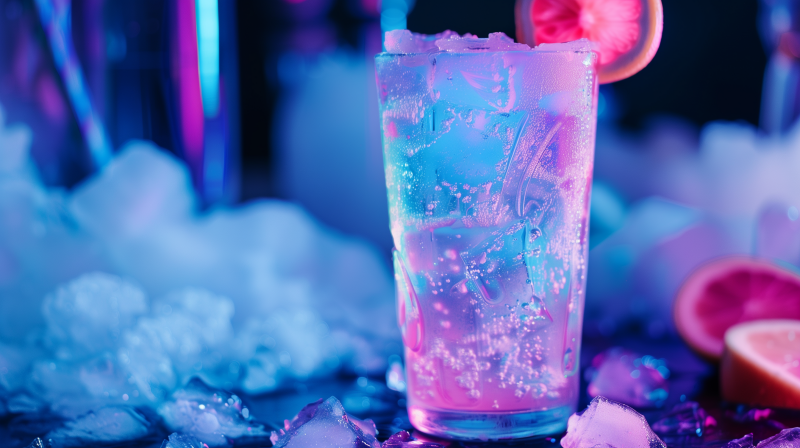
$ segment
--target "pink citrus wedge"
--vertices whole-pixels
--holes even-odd
[[[725,331],[738,323],[764,319],[788,318],[800,320],[800,274],[768,261],[749,257],[733,256],[719,259],[700,267],[689,276],[677,294],[674,305],[674,318],[678,332],[693,349],[706,358],[714,361],[719,359],[723,351]]]
[[[731,327],[725,335],[725,349],[722,356],[720,373],[721,377],[721,389],[723,398],[728,401],[762,407],[774,407],[800,409],[800,320],[779,320],[762,320],[743,323]]]
[[[656,53],[661,40],[663,25],[663,11],[661,0],[516,0],[517,40],[532,46],[544,43],[560,43],[585,38],[597,43],[598,63],[598,75],[600,83],[610,83],[630,77],[648,65]]]

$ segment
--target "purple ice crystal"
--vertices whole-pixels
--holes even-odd
[[[669,371],[666,366],[664,360],[647,355],[643,356],[631,351],[618,347],[613,347],[595,356],[590,370],[591,378],[588,388],[589,395],[593,397],[601,396],[633,406],[640,407],[652,407],[661,405],[668,395],[668,383]]]
[[[390,436],[382,445],[382,448],[444,448],[441,444],[430,442],[415,440],[408,431],[403,430]]]
[[[561,447],[566,448],[622,447],[629,448],[666,448],[666,446],[656,434],[652,431],[645,418],[629,406],[598,396],[592,400],[587,409],[580,413],[573,414],[568,421],[567,435],[561,440]]]
[[[733,440],[727,443],[723,448],[754,448],[753,441],[753,437],[752,433],[741,438]]]
[[[656,422],[652,425],[652,429],[661,436],[684,435],[694,434],[699,437],[703,435],[705,428],[716,425],[716,421],[711,417],[696,402],[687,401],[677,405],[661,419]]]
[[[794,428],[784,429],[778,434],[759,442],[757,446],[759,448],[794,448],[800,446],[800,428],[796,427]]]
[[[361,448],[380,448],[380,444],[373,435],[362,430],[346,413],[340,402],[335,397],[331,397],[326,400],[321,399],[304,407],[291,422],[287,421],[285,429],[272,433],[271,440],[275,448],[302,448],[314,446],[345,446]]]

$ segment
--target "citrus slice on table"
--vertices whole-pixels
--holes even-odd
[[[712,360],[718,360],[723,351],[725,332],[735,324],[754,320],[783,318],[800,320],[800,275],[793,271],[768,261],[749,257],[734,256],[718,259],[700,267],[689,276],[680,289],[676,297],[674,307],[674,317],[677,330],[686,342],[701,355]]]
[[[544,43],[561,43],[585,38],[597,43],[599,83],[609,83],[625,79],[640,71],[652,60],[660,44],[663,25],[663,8],[660,0],[517,0],[516,8],[517,40],[532,46]]]
[[[741,323],[730,328],[725,335],[725,349],[722,356],[720,373],[723,398],[728,401],[762,407],[775,407],[800,409],[800,320],[775,319],[777,320],[763,320]]]

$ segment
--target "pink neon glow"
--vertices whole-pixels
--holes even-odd
[[[195,181],[199,182],[198,177],[202,172],[204,133],[204,122],[201,91],[199,78],[197,38],[195,14],[195,2],[189,1],[175,0],[177,27],[177,39],[173,61],[173,74],[179,97],[181,135],[185,152],[184,156],[195,177]]]
[[[362,7],[365,12],[369,14],[373,14],[376,15],[380,13],[381,4],[381,0],[361,0]]]
[[[398,133],[395,122],[390,122],[387,127],[387,135],[392,138],[396,138],[398,137]]]
[[[37,85],[37,96],[42,109],[48,117],[59,123],[66,117],[66,105],[65,105],[55,80],[48,74],[44,74],[39,77]]]

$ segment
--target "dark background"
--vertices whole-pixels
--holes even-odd
[[[637,75],[609,86],[616,99],[619,124],[632,131],[642,129],[653,116],[674,115],[682,117],[699,126],[714,120],[743,120],[758,125],[763,73],[767,58],[757,30],[758,4],[757,0],[664,0],[664,30],[661,45],[653,61]],[[279,193],[259,175],[273,168],[271,132],[279,86],[273,82],[276,57],[286,36],[292,32],[293,24],[282,19],[276,5],[282,0],[239,0],[238,5],[242,123],[243,199]],[[483,36],[498,30],[515,37],[514,0],[418,0],[408,17],[408,28],[415,32],[436,33],[446,29]],[[359,29],[366,21],[351,15],[344,0],[336,0],[327,15],[334,37],[340,45],[359,46]]]
[[[374,42],[380,38],[380,18],[353,6],[375,0],[220,0],[232,20],[222,21],[221,36],[232,44],[222,52],[223,60],[232,61],[233,73],[222,73],[238,90],[238,103],[230,103],[237,113],[230,116],[239,133],[234,144],[236,172],[231,181],[235,184],[226,202],[233,203],[261,197],[276,197],[301,202],[323,221],[337,227],[321,210],[284,188],[279,137],[282,99],[290,97],[291,87],[279,78],[280,60],[289,52],[310,60],[342,51],[368,62],[377,50]],[[741,120],[758,125],[763,76],[767,55],[758,34],[759,0],[664,0],[664,30],[661,45],[651,64],[631,78],[601,87],[605,98],[612,100],[614,111],[610,124],[633,134],[645,130],[654,119],[674,116],[698,128],[713,120]],[[72,0],[73,37],[99,113],[103,116],[115,148],[132,139],[147,139],[183,158],[181,145],[175,131],[174,87],[169,83],[170,0]],[[0,0],[0,99],[10,123],[21,122],[31,127],[35,137],[32,150],[46,184],[73,187],[92,172],[77,123],[68,111],[60,121],[46,119],[36,93],[41,80],[59,86],[32,0]],[[433,34],[447,29],[484,36],[497,30],[514,37],[514,0],[417,0],[406,21],[410,31]],[[109,48],[115,39],[127,41],[127,53],[116,59]],[[27,55],[28,75],[16,75],[18,54]],[[374,111],[363,109],[353,120],[363,120],[373,112],[377,118],[377,104]],[[61,85],[61,109],[70,111]],[[361,125],[377,134],[377,122]],[[344,232],[359,233],[357,229],[344,227]],[[377,140],[372,143],[380,158]]]

